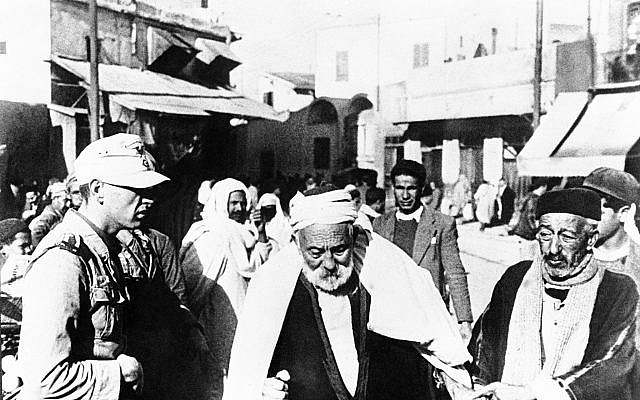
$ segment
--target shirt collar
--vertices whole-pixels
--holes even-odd
[[[593,254],[594,258],[601,261],[609,262],[618,260],[628,256],[630,252],[630,241],[626,241],[620,249],[608,250],[603,250],[600,248],[593,248]]]
[[[119,241],[113,236],[109,235],[97,226],[84,215],[72,209],[67,210],[84,221],[91,229],[102,241],[106,246],[110,253],[117,254],[121,250],[121,246]]]
[[[398,210],[395,215],[396,219],[405,221],[414,220],[419,223],[423,210],[424,206],[420,206],[418,209],[413,212],[409,214],[405,214],[401,212]]]

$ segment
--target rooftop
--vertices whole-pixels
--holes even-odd
[[[270,74],[280,78],[289,82],[293,84],[295,89],[300,89],[315,90],[315,75],[313,74],[302,73],[292,72],[271,72]]]
[[[98,7],[138,17],[146,20],[149,24],[161,27],[173,26],[188,29],[203,34],[202,36],[211,39],[231,42],[242,38],[239,35],[231,31],[227,25],[218,24],[213,14],[208,15],[206,11],[190,9],[182,10],[177,10],[158,7],[143,1],[131,0],[97,0]],[[90,0],[66,0],[74,2],[88,4]]]

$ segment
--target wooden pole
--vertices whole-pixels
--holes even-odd
[[[97,4],[97,0],[89,0],[89,9],[90,29],[89,33],[90,43],[90,74],[89,105],[90,138],[92,142],[100,138],[99,126],[100,112],[100,104],[98,68],[99,51],[98,42],[98,27]]]
[[[533,92],[534,97],[533,112],[533,119],[532,123],[534,131],[539,126],[541,110],[541,85],[542,63],[543,24],[543,0],[537,0],[536,7],[536,43],[535,54],[534,69]]]
[[[380,111],[381,80],[380,75],[380,62],[381,54],[380,56],[381,46],[380,42],[381,38],[381,16],[379,12],[378,12],[376,21],[377,25],[376,46],[377,46],[376,57],[377,78],[376,89],[376,111]]]
[[[591,0],[589,0],[588,5],[587,30],[589,51],[590,63],[590,83],[591,87],[594,87],[596,82],[596,69],[595,48],[595,44],[592,29],[591,4]]]

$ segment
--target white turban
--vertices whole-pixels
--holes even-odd
[[[206,202],[202,214],[206,217],[210,217],[214,215],[218,215],[227,218],[229,217],[228,208],[229,197],[232,192],[237,191],[241,191],[245,193],[245,198],[248,202],[249,196],[248,191],[245,185],[241,182],[232,178],[226,178],[214,184],[211,190],[209,197]]]
[[[296,232],[308,226],[315,224],[326,224],[353,223],[357,217],[357,212],[351,200],[351,196],[343,190],[338,189],[320,194],[305,196],[299,192],[290,200],[290,222],[294,232]]]

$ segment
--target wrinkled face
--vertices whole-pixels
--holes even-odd
[[[407,175],[399,175],[394,178],[394,194],[397,205],[401,213],[410,214],[419,208],[421,204],[420,201],[421,191],[418,183],[418,179],[415,177]]]
[[[621,213],[625,208],[621,208],[617,213],[611,208],[606,206],[606,200],[603,198],[601,198],[601,219],[598,223],[599,242],[604,242],[616,234],[619,229],[623,229],[620,220]]]
[[[1,247],[1,251],[5,256],[20,255],[26,255],[30,254],[32,250],[31,241],[31,236],[29,232],[19,232],[14,236],[14,240],[9,244]]]
[[[155,197],[153,188],[135,188],[120,186],[104,183],[102,191],[103,199],[103,206],[111,227],[117,230],[122,229],[132,229],[140,227],[143,220],[148,216]]]
[[[298,232],[296,239],[299,250],[305,262],[303,266],[303,275],[318,289],[328,293],[338,293],[348,283],[353,271],[352,255],[353,249],[353,229],[352,225],[344,223],[342,224],[315,224],[307,227]]]
[[[70,184],[68,188],[70,200],[70,205],[72,209],[78,210],[82,202],[82,198],[77,181],[74,181],[74,182]]]
[[[597,238],[597,232],[585,218],[573,214],[561,213],[549,213],[541,216],[537,237],[545,263],[544,267],[549,276],[553,279],[561,280],[574,275],[584,257],[592,248]]]
[[[229,197],[228,206],[228,210],[229,218],[241,224],[245,222],[247,218],[247,201],[246,196],[244,191],[235,191],[230,193]]]

